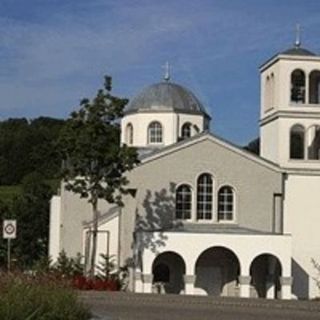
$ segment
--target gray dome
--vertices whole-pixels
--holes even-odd
[[[160,112],[167,111],[174,111],[186,113],[201,114],[210,117],[201,103],[191,91],[177,84],[169,82],[162,82],[150,86],[146,88],[134,98],[130,102],[125,110],[125,114],[144,111]]]
[[[292,48],[291,48],[282,52],[281,53],[281,54],[286,55],[306,56],[317,56],[314,53],[306,49],[299,47],[294,47]]]

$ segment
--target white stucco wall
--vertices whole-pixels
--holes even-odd
[[[169,145],[175,143],[181,135],[181,128],[184,123],[189,122],[193,125],[195,125],[199,128],[199,132],[202,132],[204,128],[204,116],[202,115],[187,114],[172,112],[140,112],[132,114],[124,116],[121,122],[121,143],[128,143],[126,135],[127,130],[126,129],[129,122],[133,127],[133,146],[138,147],[145,147],[154,146],[156,147]],[[163,142],[160,144],[148,144],[148,126],[154,121],[160,122],[162,126]],[[195,134],[195,130],[191,133]]]
[[[278,141],[280,140],[279,130],[279,126],[277,122],[271,122],[261,127],[260,128],[260,154],[262,157],[267,159],[276,163],[279,163],[279,145]]]
[[[286,195],[284,209],[284,231],[292,233],[293,264],[294,278],[293,293],[302,298],[319,296],[320,293],[313,278],[317,273],[311,262],[312,258],[320,262],[320,196],[320,176],[303,176],[290,174],[285,184]]]
[[[58,257],[60,250],[61,252],[60,244],[60,240],[61,234],[60,236],[61,216],[61,197],[59,196],[53,196],[50,203],[50,218],[49,239],[49,255],[52,259],[55,262]]]
[[[96,263],[98,264],[102,262],[101,254],[109,255],[109,257],[113,257],[112,261],[118,264],[119,254],[118,255],[119,237],[119,215],[115,214],[105,221],[99,225],[98,230],[99,230],[97,238],[97,244]],[[83,233],[83,255],[85,255],[85,243],[86,235],[88,231],[88,228],[84,228]]]

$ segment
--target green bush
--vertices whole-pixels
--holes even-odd
[[[70,288],[68,283],[48,276],[35,277],[18,274],[20,275],[4,275],[0,276],[0,319],[11,320],[86,320],[90,319],[90,314],[87,308],[77,300],[77,295]]]

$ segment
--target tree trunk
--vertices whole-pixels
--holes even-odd
[[[98,223],[98,215],[97,204],[97,200],[94,200],[92,203],[93,215],[93,220],[92,239],[92,249],[90,265],[89,274],[91,278],[94,278],[95,271],[96,257],[97,247],[97,243]]]

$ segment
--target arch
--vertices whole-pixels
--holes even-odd
[[[195,265],[195,276],[196,274],[195,288],[198,294],[203,294],[219,296],[238,296],[238,278],[240,274],[240,268],[241,268],[239,260],[236,254],[231,250],[225,247],[218,246],[216,247],[212,247],[207,249],[199,255]]]
[[[133,125],[130,123],[128,123],[126,127],[126,142],[128,145],[132,145],[133,143],[133,133],[134,135],[133,129]]]
[[[154,260],[152,265],[153,283],[156,292],[161,293],[173,293],[178,294],[184,292],[184,276],[186,271],[186,267],[184,259],[178,253],[171,251],[167,251],[158,255]]]
[[[299,124],[295,124],[297,125],[292,126],[290,130],[290,159],[304,159],[305,155],[304,156],[305,142],[305,130],[303,126]]]
[[[275,298],[279,298],[281,286],[280,285],[280,279],[282,272],[282,266],[280,261],[275,255],[268,253],[262,253],[254,258],[250,265],[251,286],[252,286],[251,297]]]
[[[187,122],[183,124],[181,130],[181,138],[183,139],[190,138],[191,136],[191,132],[192,124],[189,122]]]
[[[234,220],[235,210],[235,195],[234,188],[228,185],[225,185],[220,188],[218,192],[218,221],[230,221]]]
[[[163,141],[163,129],[161,123],[157,121],[154,121],[150,123],[148,127],[148,143],[151,144],[155,144],[162,143]]]
[[[305,95],[306,79],[304,71],[300,69],[295,69],[291,74],[291,90],[290,101],[294,103],[300,104],[301,103],[305,103]]]
[[[192,205],[192,190],[190,186],[186,184],[181,184],[176,190],[176,219],[181,219],[186,220],[191,219]]]
[[[213,197],[213,182],[212,175],[208,173],[203,173],[198,177],[197,182],[197,219],[200,220],[210,220],[212,219]]]
[[[308,159],[313,160],[319,160],[320,158],[320,125],[312,125],[307,131],[307,139],[308,155]]]
[[[320,104],[320,71],[318,70],[313,70],[309,75],[309,103],[314,104]]]

